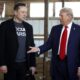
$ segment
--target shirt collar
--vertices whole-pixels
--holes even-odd
[[[72,22],[71,22],[67,25],[69,29],[70,27],[71,29],[72,23]]]
[[[72,21],[67,25],[68,29],[70,29],[72,25]]]

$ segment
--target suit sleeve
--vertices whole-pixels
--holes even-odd
[[[0,41],[0,66],[5,65],[5,60],[4,57],[5,59],[4,53],[5,55],[5,27],[2,23],[0,26],[0,38],[1,36]]]
[[[28,59],[29,63],[29,65],[32,66],[34,66],[35,68],[36,64],[36,57],[35,59],[36,55],[35,57],[36,53],[31,53],[33,54],[28,54],[29,61]],[[33,34],[33,30],[32,26],[30,26],[30,30],[29,41],[30,41],[29,46],[35,46],[34,41]]]
[[[43,45],[39,46],[40,50],[40,54],[45,52],[52,48],[53,40],[54,37],[53,36],[54,28],[52,28],[48,39]]]

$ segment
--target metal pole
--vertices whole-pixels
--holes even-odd
[[[45,10],[44,15],[45,13],[44,18],[44,42],[47,40],[48,36],[48,0],[44,0],[45,8]],[[48,77],[47,74],[47,68],[46,70],[47,66],[47,63],[46,65],[45,59],[47,55],[48,52],[47,51],[44,55],[43,62],[43,80],[48,80],[47,77]]]

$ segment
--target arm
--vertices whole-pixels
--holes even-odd
[[[32,54],[27,54],[28,58],[28,64],[29,68],[32,72],[32,74],[34,74],[36,70],[36,60],[35,55],[36,53]],[[33,46],[34,47],[35,46],[34,41],[33,34],[33,30],[32,26],[28,27],[30,28],[29,35],[29,46]]]
[[[7,66],[6,66],[4,57],[5,53],[5,33],[6,35],[5,31],[5,27],[2,23],[0,26],[0,38],[1,36],[0,41],[0,72],[5,73],[7,72]]]
[[[0,41],[0,66],[5,65],[4,55],[5,53],[5,28],[2,23],[0,26],[0,38],[1,36]]]
[[[28,53],[36,52],[40,51],[40,53],[42,53],[52,48],[53,40],[54,36],[53,38],[53,30],[55,29],[52,28],[50,35],[47,41],[42,45],[38,47],[30,47],[30,51],[29,49]]]

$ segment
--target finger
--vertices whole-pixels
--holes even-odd
[[[7,70],[1,70],[0,72],[3,73],[7,73]]]
[[[33,51],[30,50],[28,51],[27,52],[27,53],[31,53]]]
[[[36,74],[34,73],[36,72],[32,72],[32,75]]]
[[[5,73],[7,73],[7,69],[6,69],[2,71]]]
[[[4,71],[4,73],[7,73],[7,71]]]
[[[30,46],[29,48],[33,49],[31,48],[34,48]]]

